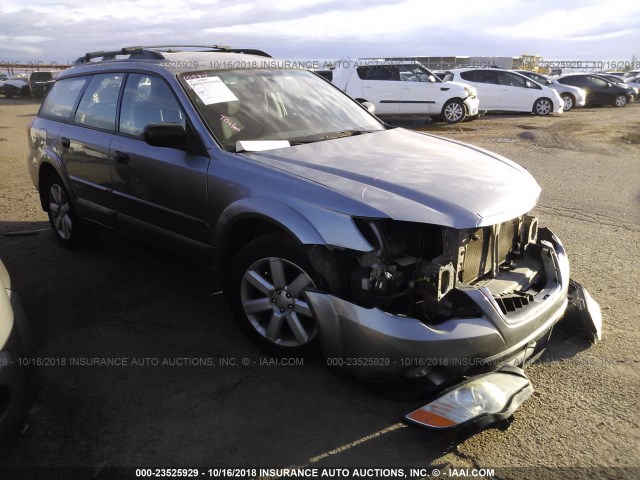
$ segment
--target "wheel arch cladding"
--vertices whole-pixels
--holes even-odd
[[[45,161],[40,166],[38,174],[38,187],[41,206],[44,211],[48,211],[48,202],[45,196],[47,193],[45,187],[50,184],[55,180],[64,178],[50,162]],[[62,184],[68,191],[68,187],[65,181],[61,180]]]

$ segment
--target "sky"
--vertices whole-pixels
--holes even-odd
[[[280,0],[250,1],[244,0],[104,1],[74,0],[53,1],[37,0],[0,0],[0,62],[69,62],[89,51],[117,49],[125,46],[178,44],[227,45],[240,48],[257,48],[283,59],[355,59],[363,57],[420,56],[517,56],[524,54],[538,54],[549,60],[592,60],[601,61],[630,60],[633,55],[640,56],[640,2],[613,0],[548,1],[488,0],[421,1],[417,0]]]

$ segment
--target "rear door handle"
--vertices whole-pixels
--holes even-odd
[[[60,141],[61,147],[65,148],[69,148],[70,146],[70,139],[65,137],[61,137]]]
[[[122,165],[126,165],[128,164],[130,159],[128,154],[127,154],[123,152],[117,151],[115,152],[114,153],[114,158],[118,164]]]

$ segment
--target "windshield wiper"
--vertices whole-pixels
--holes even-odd
[[[333,132],[322,136],[312,137],[303,137],[299,139],[290,139],[289,141],[292,146],[303,144],[313,143],[321,141],[329,140],[346,137],[364,134],[368,133],[372,133],[379,130],[373,130],[351,129],[337,132]]]
[[[332,139],[345,137],[359,135],[373,132],[373,130],[369,130],[351,129],[352,130],[347,130],[339,132],[332,133],[325,136],[324,139]]]

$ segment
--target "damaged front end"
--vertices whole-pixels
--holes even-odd
[[[308,292],[308,297],[319,321],[319,332],[326,357],[358,377],[375,382],[407,381],[420,385],[422,391],[439,391],[467,377],[495,371],[507,365],[522,367],[540,355],[554,325],[562,318],[570,303],[575,311],[573,329],[588,332],[593,340],[600,337],[600,314],[598,305],[583,288],[569,279],[569,264],[565,250],[559,239],[547,228],[539,228],[537,218],[526,215],[496,225],[462,229],[388,220],[356,219],[355,223],[362,235],[374,247],[369,253],[335,249],[331,252],[313,246],[311,256],[315,268],[323,277],[330,293]]]

